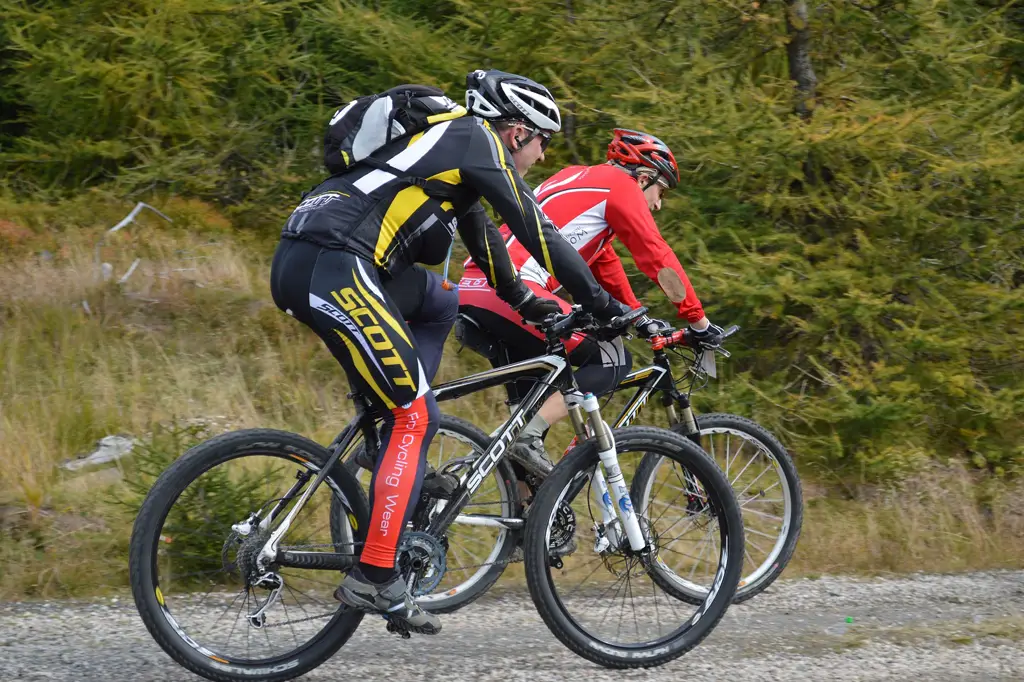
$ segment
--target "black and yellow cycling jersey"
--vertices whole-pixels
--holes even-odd
[[[392,168],[359,164],[347,173],[329,178],[308,193],[286,222],[281,237],[306,239],[325,248],[343,250],[359,256],[387,275],[396,276],[414,263],[441,264],[457,229],[472,257],[503,300],[515,306],[529,295],[511,262],[501,235],[478,201],[483,198],[496,210],[515,236],[572,295],[576,303],[600,309],[607,305],[610,297],[599,285],[585,262],[540,210],[533,193],[513,166],[512,154],[489,123],[476,117],[466,116],[435,124],[414,137],[387,144],[371,157]],[[427,188],[402,180],[405,175],[427,180]],[[448,192],[432,191],[439,186]]]

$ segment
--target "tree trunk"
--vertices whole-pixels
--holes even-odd
[[[787,7],[786,16],[787,31],[790,38],[787,48],[790,79],[796,82],[796,95],[795,112],[803,118],[809,118],[812,113],[817,82],[810,56],[810,34],[808,26],[808,12],[806,0],[786,0]]]
[[[574,100],[570,100],[564,108],[568,111],[564,117],[564,132],[567,145],[570,155],[572,163],[577,165],[581,164],[575,139],[576,119],[575,114],[576,108],[576,104]],[[566,0],[567,20],[568,24],[575,24],[572,0]],[[566,83],[571,86],[572,70],[570,69],[566,74]]]

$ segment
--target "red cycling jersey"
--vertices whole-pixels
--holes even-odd
[[[574,247],[588,264],[596,279],[612,296],[633,308],[641,306],[631,288],[621,262],[610,243],[617,236],[631,253],[638,268],[656,283],[659,270],[667,267],[675,271],[685,285],[686,296],[678,306],[678,315],[693,323],[705,316],[702,305],[679,261],[658,230],[642,190],[635,179],[621,169],[608,164],[592,166],[569,166],[539,185],[535,194],[542,210],[558,228],[560,235]],[[538,285],[548,292],[557,292],[562,286],[512,235],[507,226],[501,228],[513,264],[524,282]],[[478,268],[467,259],[465,277],[473,278]]]

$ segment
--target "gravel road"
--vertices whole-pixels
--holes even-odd
[[[621,673],[597,667],[569,652],[550,634],[534,610],[525,589],[487,597],[460,612],[445,616],[443,634],[404,641],[386,633],[382,622],[367,618],[348,645],[303,680],[577,680],[595,681],[633,679],[651,682],[686,679],[735,680],[964,680],[969,681],[1024,680],[1024,570],[947,576],[927,575],[895,579],[860,580],[841,578],[781,581],[748,604],[732,606],[720,625],[701,646],[666,667]],[[2,681],[174,682],[202,680],[176,665],[149,637],[128,596],[91,602],[0,603],[0,677]]]

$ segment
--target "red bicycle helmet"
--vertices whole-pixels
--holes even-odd
[[[657,172],[659,180],[663,178],[669,189],[675,188],[680,180],[678,166],[672,152],[664,142],[650,134],[634,130],[618,128],[614,130],[613,138],[608,148],[607,159],[625,166],[635,175],[642,166]]]

